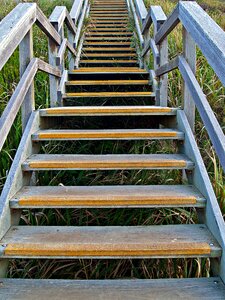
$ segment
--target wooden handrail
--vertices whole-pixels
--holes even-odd
[[[179,56],[179,61],[178,66],[183,78],[187,85],[194,101],[203,122],[211,140],[217,154],[220,160],[220,163],[225,171],[225,136],[214,114],[212,109],[209,104],[206,97],[203,92],[198,82],[189,65],[183,56]]]
[[[196,2],[190,1],[180,1],[172,13],[165,19],[161,13],[162,11],[160,7],[151,7],[143,24],[142,33],[148,31],[151,24],[154,23],[155,31],[155,35],[154,40],[159,49],[171,31],[181,22],[185,30],[183,35],[185,46],[183,51],[183,55],[188,55],[188,57],[178,57],[168,62],[162,64],[160,51],[159,54],[160,64],[155,71],[156,75],[159,79],[164,76],[169,72],[178,67],[182,75],[184,81],[185,95],[184,104],[186,113],[192,128],[194,127],[194,103],[197,108],[223,168],[225,171],[225,139],[221,128],[214,114],[194,75],[194,71],[195,67],[190,67],[189,63],[195,64],[195,42],[223,84],[225,86],[225,33],[216,23]],[[158,52],[153,47],[154,45],[148,41],[142,53],[143,58],[151,48],[156,62]],[[157,24],[156,20],[160,19],[160,14],[163,20],[159,28],[156,28]],[[185,59],[191,59],[192,61],[188,63]]]

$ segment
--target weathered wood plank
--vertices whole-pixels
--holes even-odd
[[[210,233],[205,225],[190,225],[170,225],[140,226],[84,226],[80,227],[72,226],[14,226],[9,230],[1,241],[1,248],[3,257],[25,257],[32,258],[37,257],[62,258],[66,257],[71,258],[81,257],[85,258],[92,257],[96,258],[105,257],[114,258],[125,257],[129,258],[134,257],[138,258],[145,257],[159,258],[164,257],[221,257],[221,248]]]
[[[188,121],[184,112],[181,109],[177,114],[178,128],[185,132],[185,141],[180,150],[183,153],[189,156],[195,163],[195,171],[193,174],[192,182],[205,197],[207,200],[207,202],[204,219],[205,223],[214,236],[220,244],[223,249],[225,249],[225,239],[224,222],[220,207],[217,200],[201,155]],[[225,281],[225,254],[223,250],[223,254],[220,261],[220,266],[218,271],[223,281]],[[212,266],[217,263],[217,262],[211,261]]]
[[[160,44],[165,38],[175,27],[179,22],[179,3],[174,10],[168,17],[167,19],[162,25],[155,36],[155,40],[156,44]]]
[[[69,129],[65,130],[55,129],[56,130],[51,129],[38,131],[37,133],[33,134],[32,138],[34,141],[47,140],[84,140],[88,139],[95,140],[100,139],[100,140],[123,139],[130,139],[128,140],[137,139],[170,139],[177,140],[175,139],[181,140],[185,138],[182,132],[172,129],[168,129],[162,128],[164,129],[107,129],[99,130],[101,129],[96,130],[92,129],[93,130],[75,130]]]
[[[184,58],[180,56],[179,59],[179,69],[189,89],[191,95],[195,103],[199,113],[202,119],[213,145],[219,158],[221,165],[225,171],[225,136],[209,104],[206,97],[203,92],[190,67]]]
[[[61,29],[64,23],[66,16],[66,10],[67,10],[65,6],[56,6],[53,11],[49,18],[50,23],[53,24],[57,32],[59,32]]]
[[[38,67],[38,69],[46,73],[54,76],[60,78],[61,76],[61,72],[59,68],[51,65],[44,61],[40,59],[37,59]]]
[[[59,106],[62,106],[63,105],[62,101],[63,97],[62,99],[63,94],[65,94],[66,90],[66,83],[68,79],[68,71],[66,70],[64,70],[62,74],[62,76],[60,80],[59,87],[57,92],[58,96]]]
[[[183,26],[183,33],[182,31],[183,41],[183,55],[190,67],[194,75],[195,75],[196,69],[196,46],[194,41],[191,36],[186,30]],[[195,125],[195,104],[187,85],[184,80],[183,83],[183,103],[184,111],[186,115],[190,125],[194,133]]]
[[[126,186],[44,186],[27,186],[21,189],[10,201],[10,208],[17,208],[48,207],[120,207],[185,207],[205,207],[205,198],[192,186],[188,185],[159,185],[129,186],[125,185]]]
[[[88,6],[88,0],[85,0],[84,5],[80,19],[78,24],[75,38],[74,43],[75,48],[77,48],[80,38],[81,32],[83,25],[84,20]]]
[[[103,170],[112,169],[112,170],[117,169],[193,169],[195,164],[191,161],[185,156],[177,154],[150,154],[134,155],[130,154],[116,155],[77,155],[63,154],[65,155],[57,154],[52,155],[50,154],[40,154],[38,155],[33,155],[23,163],[22,168],[24,171],[37,170],[49,170],[53,169],[58,170],[64,170],[99,169]]]
[[[0,65],[0,70],[1,70],[12,54],[21,42],[36,21],[36,4],[32,3],[24,3],[20,4],[14,9],[1,21],[0,26],[0,58],[1,56]]]
[[[21,78],[31,60],[33,59],[33,32],[31,28],[21,42],[19,46],[19,52],[20,72],[20,78]],[[30,116],[32,112],[35,108],[34,89],[34,82],[31,82],[30,87],[25,96],[21,107],[22,119],[22,130],[23,132],[25,128]]]
[[[0,150],[1,150],[3,146],[9,132],[14,121],[21,106],[34,78],[35,75],[38,69],[38,59],[33,58],[35,59],[32,59],[25,71],[13,94],[8,103],[1,116],[0,121],[0,137],[1,135],[0,144]]]
[[[51,279],[46,280],[17,279],[1,279],[2,285],[0,291],[0,298],[7,300],[27,300],[50,299],[59,300],[63,299],[72,300],[81,300],[85,299],[92,300],[102,299],[115,300],[156,300],[154,299],[163,300],[164,298],[178,300],[182,299],[189,300],[202,300],[202,294],[205,300],[221,300],[225,298],[225,287],[220,278],[216,277],[211,278],[165,279],[145,280],[138,279],[124,280],[61,280]]]
[[[179,57],[178,56],[176,57],[175,58],[171,60],[167,63],[161,66],[157,69],[155,70],[156,76],[161,76],[165,74],[170,72],[175,69],[178,68],[179,61]]]
[[[77,24],[78,19],[80,15],[84,0],[75,0],[73,4],[72,8],[70,12],[70,15],[75,25]]]
[[[36,13],[37,18],[36,22],[37,24],[41,29],[49,38],[52,41],[57,45],[60,46],[61,42],[61,38],[57,31],[55,29],[51,24],[50,22],[39,8],[37,6]]]
[[[13,217],[10,211],[9,205],[9,201],[14,195],[16,193],[25,185],[30,185],[30,178],[31,174],[23,174],[21,167],[21,163],[29,156],[33,153],[36,153],[37,146],[32,145],[31,134],[39,129],[39,112],[33,112],[29,120],[23,135],[8,175],[0,198],[0,238],[8,231],[10,227],[13,222],[12,221]]]
[[[152,92],[78,92],[76,93],[67,93],[62,96],[65,98],[87,98],[91,97],[100,98],[114,97],[118,98],[125,97],[154,97],[154,93]]]
[[[225,86],[225,33],[207,13],[195,2],[186,2],[182,1],[179,5],[179,16],[182,23],[195,42],[201,50],[219,78]]]
[[[147,15],[147,10],[143,1],[144,0],[134,0],[137,14],[141,23],[143,23]]]
[[[130,6],[133,14],[135,25],[137,32],[141,47],[143,47],[144,43],[144,40],[142,35],[141,28],[139,24],[139,21],[137,17],[134,5],[132,0],[130,0]]]
[[[87,107],[81,106],[76,106],[74,107],[65,107],[59,108],[41,109],[40,111],[40,115],[49,117],[54,116],[89,116],[93,115],[97,116],[108,115],[176,115],[177,109],[168,107],[146,106],[94,106],[90,107],[86,106]]]

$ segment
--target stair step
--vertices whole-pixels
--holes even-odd
[[[206,202],[204,198],[194,187],[185,185],[176,185],[128,186],[123,186],[28,186],[24,187],[10,200],[10,208],[48,208],[52,207],[56,208],[71,207],[79,208],[80,207],[204,207]]]
[[[101,57],[109,57],[113,58],[108,61],[110,61],[115,58],[118,57],[135,57],[138,55],[135,53],[84,53],[82,57],[92,57],[96,58]]]
[[[95,23],[98,24],[114,24],[112,23],[123,24],[128,25],[128,19],[124,19],[124,20],[120,18],[121,19],[117,19],[107,20],[108,19],[103,20],[97,19],[93,20],[92,18],[91,23],[92,24],[94,25]]]
[[[51,299],[58,300],[62,299],[71,300],[95,300],[99,299],[116,300],[139,300],[174,299],[172,300],[189,299],[202,300],[204,296],[204,300],[221,299],[225,299],[225,286],[219,277],[213,277],[209,278],[161,279],[126,279],[120,280],[116,279],[110,280],[78,280],[48,279],[1,279],[0,299],[9,300],[24,300]]]
[[[91,27],[90,29],[89,27],[88,33],[97,32],[122,32],[126,31],[124,32],[130,32],[130,30],[126,27],[118,27],[114,28],[110,27],[109,29],[109,27],[105,28],[99,27]]]
[[[17,257],[22,258],[96,258],[129,258],[133,257],[138,258],[189,257],[221,257],[221,249],[216,241],[205,225],[200,224],[194,225],[166,225],[144,226],[85,226],[81,227],[71,226],[12,226],[1,241],[1,258],[8,258]]]
[[[95,169],[104,170],[129,169],[193,169],[195,164],[185,156],[180,154],[119,154],[97,155],[90,155],[50,154],[34,154],[29,157],[22,165],[22,169],[25,171],[38,170],[53,170],[51,169],[60,170],[91,170]]]
[[[94,36],[131,36],[134,34],[131,32],[123,32],[125,31],[119,32],[113,32],[115,31],[111,32],[110,31],[104,32],[100,32],[101,31],[97,32],[91,32],[91,34],[87,34],[87,37]]]
[[[84,42],[84,46],[105,46],[106,49],[106,46],[122,46],[119,48],[123,49],[124,45],[125,46],[131,45],[131,42]]]
[[[86,41],[119,41],[117,42],[121,41],[119,42],[124,41],[128,41],[131,39],[128,37],[113,37],[109,36],[105,37],[107,36],[97,37],[91,37],[87,36],[86,39]]]
[[[88,86],[97,85],[95,86],[103,85],[103,86],[107,85],[111,86],[112,85],[148,85],[150,81],[146,80],[90,80],[78,80],[76,81],[70,81],[66,82],[66,86]]]
[[[132,59],[128,60],[115,59],[105,60],[93,60],[95,59],[90,60],[86,59],[87,60],[82,59],[84,60],[80,60],[80,64],[111,64],[109,65],[114,64],[118,65],[117,64],[123,65],[123,64],[127,65],[128,64],[130,65],[137,64],[137,60],[130,60]]]
[[[128,56],[129,54],[129,52],[136,52],[135,48],[127,47],[117,47],[119,48],[115,47],[84,47],[83,50],[85,53],[90,52],[103,52],[107,51],[108,52],[108,51],[123,52],[128,52]],[[110,53],[107,53],[107,54],[104,55],[110,55]],[[96,56],[99,54],[95,54]],[[87,55],[89,55],[88,53]]]
[[[167,115],[176,115],[177,109],[172,108],[168,107],[146,106],[91,106],[87,107],[83,106],[70,107],[60,107],[44,109],[40,109],[40,115],[43,116],[104,116],[108,115],[112,116],[125,115],[158,115],[162,116]]]
[[[148,75],[148,72],[142,69],[135,67],[129,67],[125,68],[121,67],[109,67],[111,68],[105,67],[89,67],[84,68],[81,68],[69,71],[68,74],[94,74],[98,73],[111,74],[115,73],[120,74],[136,74],[136,73],[144,75]]]
[[[114,129],[92,130],[94,129],[88,130],[73,130],[69,129],[65,130],[48,129],[46,130],[40,130],[33,134],[32,137],[33,141],[54,140],[98,140],[96,139],[105,140],[110,140],[114,139],[119,140],[124,139],[128,140],[151,139],[164,139],[183,140],[184,136],[183,132],[171,129]]]
[[[112,98],[129,97],[153,97],[156,95],[152,92],[78,92],[76,93],[65,93],[63,96],[63,98]]]

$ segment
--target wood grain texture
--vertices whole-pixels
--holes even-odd
[[[3,257],[53,257],[57,258],[64,257],[125,257],[192,257],[194,256],[207,257],[213,256],[218,257],[221,255],[221,249],[213,237],[207,229],[205,225],[158,225],[154,226],[108,226],[100,227],[92,226],[88,227],[50,226],[13,226],[1,241],[1,244],[5,245],[3,252]]]
[[[12,10],[0,23],[0,58],[1,56],[0,64],[0,70],[1,70],[25,36],[32,27],[36,20],[36,10],[37,6],[33,3],[20,3],[17,7]]]
[[[173,140],[177,139],[182,140],[184,137],[183,133],[176,130],[170,129],[131,129],[133,130],[125,129],[116,129],[90,130],[55,130],[49,129],[47,130],[41,130],[33,134],[32,138],[34,141],[47,140],[84,140],[89,139],[94,140],[98,139],[102,140],[102,139],[106,140],[115,139],[127,139],[131,140],[134,139],[173,139]]]
[[[92,169],[103,169],[101,170],[110,169],[171,169],[193,169],[194,165],[186,156],[175,154],[155,154],[127,155],[125,154],[121,155],[117,154],[113,155],[87,155],[53,154],[55,155],[47,154],[31,155],[22,165],[22,169],[27,171],[30,170],[48,170],[52,169],[61,170],[65,169],[69,170]]]
[[[127,68],[119,67],[109,67],[111,68],[105,67],[90,67],[88,68],[80,68],[77,70],[73,70],[69,71],[69,74],[78,74],[93,73],[91,74],[98,73],[103,73],[107,74],[114,73],[121,73],[119,74],[126,73],[133,73],[148,74],[148,72],[142,69],[135,67],[125,67]]]
[[[65,107],[59,108],[41,109],[40,111],[40,115],[43,116],[65,116],[88,115],[142,115],[140,114],[147,115],[176,115],[176,113],[177,109],[167,107],[147,106],[116,106],[118,107],[112,106],[98,106],[86,107],[79,106],[75,107]]]
[[[205,198],[192,186],[181,185],[169,186],[165,185],[139,186],[126,186],[53,186],[34,186],[32,187],[28,186],[24,187],[10,200],[10,208],[55,207],[176,207],[180,206],[185,207],[205,207]]]
[[[220,278],[216,277],[210,278],[199,278],[177,279],[167,279],[143,280],[139,279],[123,280],[66,280],[49,279],[47,280],[16,279],[1,279],[0,297],[5,300],[29,300],[50,299],[59,300],[63,299],[72,300],[81,300],[85,299],[92,300],[106,299],[111,300],[158,300],[171,299],[178,300],[182,299],[187,300],[202,300],[202,294],[205,300],[223,300],[225,297],[225,287]]]
[[[148,85],[149,81],[147,80],[90,80],[82,80],[72,81],[72,80],[66,82],[66,86],[88,86],[97,85],[95,86],[102,85],[110,85],[108,86],[115,85]]]
[[[62,97],[67,98],[86,98],[92,97],[103,98],[128,97],[154,97],[154,94],[151,92],[81,92],[78,93],[67,93]]]

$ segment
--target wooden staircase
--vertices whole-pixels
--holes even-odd
[[[1,273],[3,278],[9,259],[122,259],[205,258],[210,259],[212,267],[212,277],[208,278],[99,280],[1,279],[0,290],[0,299],[91,299],[171,299],[225,299],[224,272],[224,249],[223,240],[225,236],[221,213],[185,111],[180,108],[156,105],[158,92],[148,69],[140,68],[141,60],[130,25],[131,11],[130,0],[95,0],[88,6],[88,1],[84,1],[84,11],[80,17],[90,14],[90,22],[77,49],[78,57],[76,68],[64,71],[58,92],[53,89],[54,94],[59,96],[61,106],[35,110],[31,113],[9,173],[1,197],[1,241],[0,245],[1,265]],[[22,210],[40,210],[44,208],[66,208],[70,209],[89,208],[186,208],[195,208],[198,214],[199,224],[182,224],[127,226],[61,226],[26,226],[18,225]],[[37,185],[40,172],[49,172],[50,181],[54,171],[86,170],[106,171],[115,170],[149,170],[158,174],[165,170],[177,170],[178,177],[183,178],[178,185],[174,179],[170,184],[128,185],[113,185],[65,186]],[[54,153],[54,143],[62,141],[67,145],[83,140],[91,143],[109,140],[115,141],[122,140],[133,142],[137,140],[152,141],[167,141],[170,145],[170,151],[163,152],[131,153],[115,154],[111,153],[95,154]],[[95,128],[86,126],[87,122],[92,117],[99,126]],[[48,144],[49,153],[44,153],[43,148]],[[77,119],[81,120],[78,127]]]

